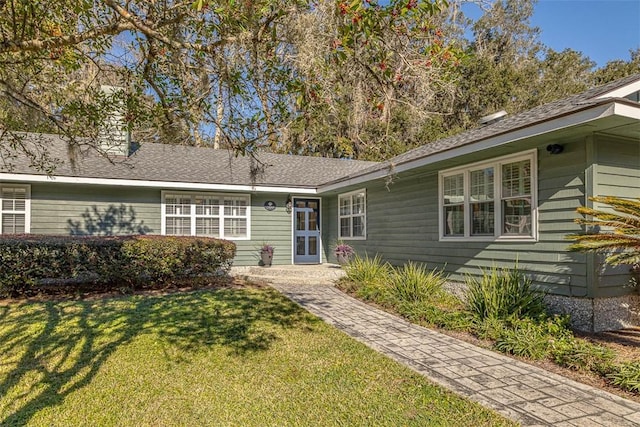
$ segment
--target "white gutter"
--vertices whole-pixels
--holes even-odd
[[[594,99],[613,98],[624,98],[636,92],[640,91],[640,80],[636,80],[626,85],[608,92],[594,98]]]
[[[553,119],[485,139],[448,150],[432,154],[397,165],[393,167],[392,173],[399,173],[446,160],[506,144],[512,142],[544,134],[550,132],[586,123],[598,119],[620,114],[618,107],[627,107],[626,116],[632,112],[637,116],[640,112],[637,107],[612,102]],[[363,183],[388,176],[390,171],[388,166],[382,169],[348,179],[320,186],[317,191],[321,193]],[[388,161],[385,165],[389,165]]]
[[[620,116],[640,120],[640,108],[627,104],[617,103],[614,106],[615,110],[614,114]]]
[[[292,187],[263,186],[220,184],[192,183],[165,181],[134,180],[128,179],[94,178],[61,176],[52,176],[29,174],[0,173],[0,182],[50,183],[97,185],[134,187],[168,189],[191,190],[220,191],[255,192],[260,193],[264,192],[283,193],[312,194],[317,194],[317,189],[308,187],[304,188]]]

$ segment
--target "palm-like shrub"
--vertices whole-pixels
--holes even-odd
[[[626,199],[618,197],[591,197],[590,200],[609,205],[614,211],[601,210],[585,207],[578,208],[577,212],[588,217],[574,220],[581,225],[594,226],[594,230],[583,234],[574,234],[566,237],[576,241],[568,248],[574,251],[607,253],[606,263],[613,265],[632,264],[637,271],[640,261],[640,199]],[[608,227],[611,232],[600,232],[600,227]]]

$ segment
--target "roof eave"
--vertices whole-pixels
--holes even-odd
[[[94,178],[67,176],[52,176],[32,174],[0,173],[0,182],[45,183],[73,184],[94,185],[103,185],[121,187],[154,188],[167,190],[186,191],[226,191],[230,192],[279,193],[316,194],[318,189],[314,186],[286,186],[255,184],[248,185],[230,184],[199,183],[166,181],[158,181],[125,179],[103,178]]]
[[[640,91],[640,78],[630,82],[617,88],[603,93],[594,97],[594,99],[615,98],[623,98],[635,92]]]

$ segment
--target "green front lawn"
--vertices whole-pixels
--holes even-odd
[[[431,384],[423,378],[330,327],[270,289],[248,287],[178,293],[161,296],[135,296],[92,300],[12,304],[0,305],[0,425],[92,426],[119,425],[187,426],[204,425],[279,426],[384,425],[457,426],[512,425],[494,413]]]

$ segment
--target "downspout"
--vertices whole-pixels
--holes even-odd
[[[593,135],[585,137],[586,157],[584,207],[593,208],[594,203],[588,198],[595,195],[596,184],[595,179],[597,173],[596,152],[596,144]],[[593,330],[595,320],[594,309],[595,311],[594,302],[596,296],[597,282],[599,279],[596,269],[595,255],[592,251],[585,254],[586,259],[585,264],[586,284],[587,288],[586,297],[590,300],[591,310],[590,316],[591,318],[591,327]]]

